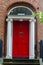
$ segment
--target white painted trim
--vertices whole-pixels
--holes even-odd
[[[30,41],[29,52],[30,52],[29,55],[29,59],[34,59],[35,57],[35,20],[30,20]]]
[[[7,28],[7,53],[6,51],[7,55],[6,53],[6,58],[12,58],[12,19],[10,19],[9,21],[8,19]]]
[[[30,19],[34,20],[36,18],[33,16],[8,16],[8,19]]]
[[[11,35],[12,41],[12,45],[13,45],[13,21],[12,24],[12,37]],[[12,47],[13,47],[13,46],[12,46]]]

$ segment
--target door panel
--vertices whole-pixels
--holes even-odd
[[[22,58],[29,57],[29,21],[13,21],[13,38],[12,51],[12,56],[15,57],[22,57],[20,58],[24,57]]]

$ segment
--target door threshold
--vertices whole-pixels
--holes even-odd
[[[24,58],[18,57],[13,57],[14,60],[29,60],[29,57]]]

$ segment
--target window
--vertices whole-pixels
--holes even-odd
[[[16,16],[16,15],[19,16],[23,16],[32,15],[32,13],[33,11],[29,8],[25,6],[17,6],[13,8],[12,8],[9,13],[8,15],[13,16],[11,15]]]

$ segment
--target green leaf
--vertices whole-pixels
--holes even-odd
[[[32,16],[34,16],[38,17],[41,23],[43,23],[43,12],[39,10],[38,9],[36,13],[34,12],[33,11]]]
[[[43,12],[41,10],[39,13],[39,18],[40,22],[42,22],[43,24]]]
[[[35,16],[35,12],[32,12],[32,16]]]
[[[41,23],[43,23],[43,12],[39,10],[37,12],[37,16],[38,16]]]

